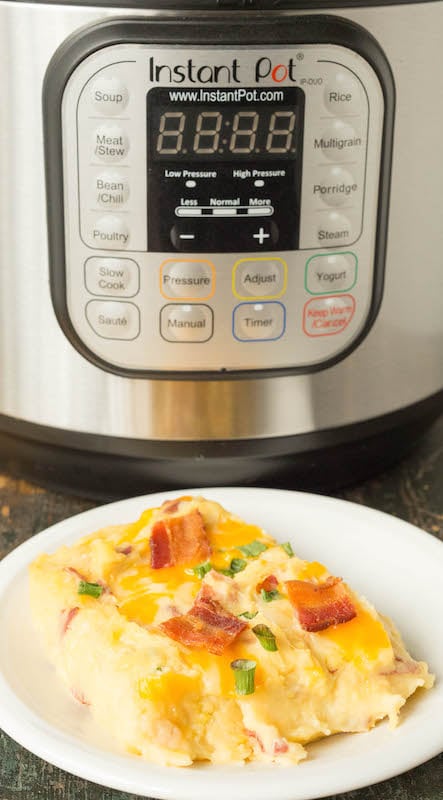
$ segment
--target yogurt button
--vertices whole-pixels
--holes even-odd
[[[85,282],[87,290],[91,293],[97,295],[129,297],[137,294],[139,290],[139,268],[136,262],[131,259],[122,258],[122,259],[111,257],[107,258],[97,257],[90,257],[85,264]]]
[[[116,170],[116,171],[103,172],[96,175],[93,180],[93,186],[96,205],[103,207],[109,210],[120,207],[126,204],[129,196],[129,184],[126,177]]]
[[[128,246],[130,235],[129,230],[125,222],[122,218],[115,215],[108,215],[98,218],[92,225],[89,234],[90,241],[94,247],[106,249],[119,250],[124,249]]]
[[[91,86],[90,95],[94,108],[101,114],[108,116],[113,116],[122,112],[125,108],[129,99],[129,93],[127,88],[119,78],[111,76],[106,76],[102,75],[95,80]]]
[[[327,84],[324,91],[324,101],[326,108],[336,116],[343,116],[353,114],[361,114],[365,109],[365,104],[362,89],[360,84],[349,72],[340,70],[335,75]]]
[[[171,342],[182,342],[195,343],[208,341],[211,337],[213,333],[213,313],[211,308],[205,305],[192,304],[169,304],[161,309],[160,320],[160,328],[163,338]]]
[[[126,158],[129,148],[129,140],[124,130],[119,125],[113,124],[106,124],[99,127],[94,131],[92,140],[93,156],[98,159],[105,162],[118,162]]]
[[[138,337],[140,330],[140,313],[138,307],[132,303],[111,301],[91,300],[86,307],[86,317],[93,330],[100,336],[104,338],[111,339],[131,340]]]
[[[357,265],[357,257],[352,253],[340,253],[334,254],[330,254],[314,256],[309,259],[306,266],[306,290],[312,294],[331,294],[336,292],[347,291],[353,287],[356,281]]]

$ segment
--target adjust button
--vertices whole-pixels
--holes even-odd
[[[100,75],[93,83],[90,90],[90,94],[93,105],[97,111],[105,116],[113,116],[122,112],[128,103],[129,95],[128,89],[118,77]]]
[[[131,297],[137,294],[139,290],[139,268],[136,262],[131,259],[122,258],[122,259],[111,257],[107,258],[97,257],[90,257],[85,264],[85,280],[86,288],[91,294],[109,296]]]
[[[282,258],[264,258],[258,257],[254,259],[241,259],[234,264],[233,275],[233,291],[236,296],[242,299],[251,299],[252,297],[274,299],[281,296],[286,288],[287,264]]]
[[[350,253],[338,253],[313,256],[307,261],[305,277],[305,286],[308,292],[312,294],[329,294],[333,292],[349,291],[355,284],[357,277],[357,258],[354,254]]]
[[[212,296],[215,290],[215,268],[211,262],[204,260],[181,259],[183,260],[168,259],[161,264],[160,271],[160,289],[164,297],[169,298],[206,299]]]
[[[115,215],[106,215],[95,220],[91,226],[89,233],[89,237],[94,247],[105,249],[118,250],[125,249],[128,244],[130,236],[129,230],[125,222],[122,218]]]
[[[234,309],[233,316],[233,334],[235,338],[241,341],[266,341],[279,339],[283,335],[285,328],[285,308],[280,302],[263,302],[261,303],[241,303]]]
[[[304,307],[303,324],[303,329],[305,334],[310,337],[315,337],[335,335],[340,333],[348,326],[354,315],[356,303],[353,295],[339,295],[313,299],[307,302]]]
[[[129,140],[123,128],[116,124],[103,124],[93,132],[92,143],[93,156],[101,161],[112,163],[121,161],[127,156],[129,149]]]
[[[168,304],[161,309],[160,318],[160,329],[162,337],[166,340],[170,342],[202,343],[207,341],[213,336],[213,311],[209,306],[201,304],[186,305],[174,304]]]
[[[86,317],[92,329],[100,336],[107,339],[132,340],[138,337],[140,330],[140,311],[134,303],[112,301],[90,300],[86,306]]]

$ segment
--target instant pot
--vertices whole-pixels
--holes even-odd
[[[441,131],[443,126],[443,2],[288,0],[239,0],[16,2],[0,2],[0,305],[0,451],[3,464],[46,483],[103,496],[135,494],[155,486],[285,482],[297,488],[331,488],[370,474],[406,452],[443,409],[443,252]]]

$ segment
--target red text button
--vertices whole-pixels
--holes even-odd
[[[355,312],[356,303],[353,296],[348,294],[332,296],[313,299],[307,302],[304,307],[303,324],[304,333],[310,337],[327,336],[338,334],[348,326]]]

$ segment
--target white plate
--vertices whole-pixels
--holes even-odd
[[[0,724],[11,737],[37,755],[77,776],[120,790],[168,800],[193,800],[206,794],[213,800],[245,800],[309,800],[365,786],[392,777],[429,759],[443,750],[443,639],[440,628],[443,617],[443,544],[428,534],[396,518],[351,503],[315,495],[264,489],[232,488],[179,490],[139,497],[96,508],[57,524],[24,543],[0,563]],[[437,677],[436,686],[429,692],[419,691],[403,711],[400,725],[392,732],[384,722],[369,733],[335,736],[309,746],[309,759],[295,767],[254,765],[177,768],[155,766],[128,755],[121,754],[91,722],[88,709],[76,703],[58,683],[36,639],[30,622],[26,567],[40,552],[51,551],[105,525],[134,521],[145,507],[159,505],[164,499],[182,494],[201,494],[218,501],[242,518],[263,527],[280,541],[291,541],[295,550],[303,559],[324,561],[332,572],[340,575],[397,623],[413,656],[427,661]]]

